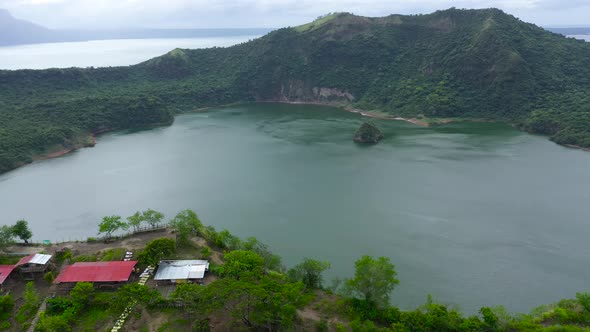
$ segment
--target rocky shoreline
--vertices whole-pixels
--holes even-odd
[[[34,161],[56,158],[60,157],[75,151],[82,148],[90,147],[94,147],[96,144],[96,138],[95,134],[92,134],[87,138],[89,142],[82,144],[76,144],[71,147],[65,148],[54,152],[33,157]]]

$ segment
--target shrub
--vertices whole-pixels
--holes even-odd
[[[76,308],[80,309],[88,307],[92,301],[95,292],[93,283],[83,282],[78,282],[70,292],[70,297],[73,304]]]
[[[14,306],[14,301],[12,297],[13,296],[9,294],[4,296],[0,296],[0,321],[6,321],[10,318],[12,310],[13,310]]]
[[[50,271],[49,271],[43,276],[44,280],[51,284],[52,282],[53,284],[54,278],[53,273]]]
[[[335,328],[337,332],[347,332],[348,330],[344,325],[340,323],[336,323]]]
[[[210,247],[206,246],[201,249],[201,257],[205,259],[207,259],[211,256],[212,252]]]
[[[87,240],[88,243],[92,243],[97,242],[97,238],[95,237],[88,237]]]
[[[28,282],[26,285],[24,293],[23,292],[24,303],[19,310],[16,316],[16,320],[21,324],[21,329],[26,330],[27,321],[35,315],[36,311],[40,304],[40,300],[37,292],[34,286],[34,282]]]
[[[11,324],[8,320],[2,320],[4,321],[0,322],[0,331],[4,330],[8,330],[10,329],[12,325]]]
[[[46,311],[47,315],[55,316],[56,315],[60,315],[66,311],[68,309],[73,307],[73,304],[71,300],[63,297],[54,297],[56,298],[51,298],[47,300],[47,307]]]
[[[72,254],[70,250],[68,249],[63,249],[65,250],[58,251],[56,252],[55,257],[56,261],[59,263],[65,262],[64,261],[72,258]]]
[[[577,300],[582,307],[588,312],[590,312],[590,293],[576,293],[576,296]]]
[[[124,256],[126,252],[126,249],[122,248],[116,248],[114,249],[110,249],[105,251],[101,253],[100,261],[114,261],[123,259]]]
[[[323,332],[328,331],[328,324],[326,320],[322,319],[315,324],[315,328],[317,332]]]
[[[152,241],[148,243],[143,251],[138,255],[140,264],[156,266],[162,258],[171,258],[176,252],[176,241],[172,239],[164,238],[160,238]]]
[[[39,321],[35,327],[35,331],[46,332],[55,332],[53,331],[67,332],[72,331],[69,320],[68,321],[68,316],[55,316],[41,315]]]

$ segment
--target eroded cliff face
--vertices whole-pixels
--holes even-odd
[[[307,103],[330,104],[348,104],[354,101],[355,97],[350,92],[341,90],[336,88],[322,87],[317,87],[311,86],[302,81],[291,81],[281,84],[278,93],[271,99],[257,98],[261,101],[291,102],[296,103]]]

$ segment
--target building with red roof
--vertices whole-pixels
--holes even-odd
[[[93,283],[100,288],[105,287],[114,287],[118,284],[124,283],[128,281],[138,261],[112,261],[110,262],[79,262],[66,266],[53,282],[57,284],[74,284],[78,282],[88,282]]]
[[[4,283],[16,267],[16,265],[0,265],[0,289]]]
[[[52,257],[52,255],[42,254],[31,254],[20,259],[16,266],[29,265],[27,264],[34,265],[44,265],[48,264]]]
[[[50,268],[52,255],[42,254],[37,253],[26,256],[19,260],[19,262],[15,265],[25,280],[34,280],[36,276],[42,275]]]

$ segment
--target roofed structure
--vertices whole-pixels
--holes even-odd
[[[81,282],[104,283],[115,283],[128,281],[134,268],[138,261],[112,261],[110,262],[79,262],[66,266],[53,282],[56,283],[72,283]]]
[[[0,285],[2,285],[6,280],[12,272],[16,267],[16,265],[0,265]]]
[[[37,277],[46,272],[50,267],[50,261],[53,255],[41,254],[31,254],[20,259],[16,266],[18,270],[22,277],[23,276],[25,280],[34,280],[37,275]]]
[[[154,278],[157,281],[167,280],[168,281],[175,282],[179,280],[199,280],[204,278],[205,272],[209,270],[209,262],[205,260],[177,260],[173,261],[161,261],[159,264],[158,269]]]
[[[41,254],[32,254],[22,258],[15,266],[19,266],[27,264],[31,264],[44,265],[48,263],[52,256],[53,255]]]

